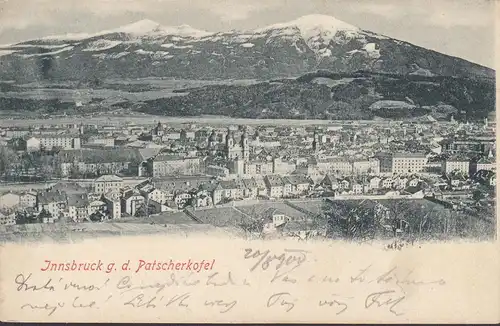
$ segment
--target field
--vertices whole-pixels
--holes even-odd
[[[239,230],[228,228],[217,228],[210,225],[190,224],[168,225],[128,223],[93,223],[67,224],[57,223],[55,224],[39,224],[4,226],[0,226],[0,243],[11,242],[57,242],[68,243],[103,237],[125,236],[136,235],[183,235],[187,236],[198,233],[207,233],[207,232],[234,237],[239,235]]]

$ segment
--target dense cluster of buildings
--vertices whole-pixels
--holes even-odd
[[[416,122],[350,122],[317,126],[199,126],[192,124],[174,126],[158,123],[153,126],[132,124],[100,126],[85,125],[35,126],[23,129],[11,127],[0,129],[0,145],[18,154],[49,155],[54,158],[55,170],[51,185],[44,190],[7,191],[0,195],[0,224],[41,222],[51,222],[61,219],[77,222],[143,216],[190,207],[210,207],[242,200],[274,200],[328,196],[434,196],[448,192],[464,193],[470,197],[479,180],[490,187],[495,185],[496,162],[495,125],[490,123],[439,123],[435,121]],[[15,161],[2,172],[11,176],[21,170],[22,161]]]

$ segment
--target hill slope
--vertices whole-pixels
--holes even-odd
[[[290,22],[282,23],[250,31],[237,31],[214,33],[197,30],[189,26],[165,27],[151,21],[142,21],[115,29],[90,35],[70,35],[51,37],[0,47],[0,79],[22,82],[78,80],[89,81],[111,78],[169,77],[189,79],[267,79],[296,76],[321,69],[337,72],[353,73],[360,70],[404,75],[411,74],[467,77],[471,76],[494,77],[494,70],[464,60],[446,55],[408,43],[358,28],[329,16],[319,15],[309,15]]]

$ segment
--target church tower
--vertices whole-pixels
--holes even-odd
[[[248,139],[248,135],[246,129],[245,129],[241,137],[241,140],[240,144],[242,152],[242,158],[245,160],[243,161],[248,161],[250,152],[250,149]]]
[[[208,148],[211,155],[215,155],[216,154],[217,140],[217,136],[214,128],[208,138]]]
[[[312,145],[313,151],[316,152],[318,151],[319,139],[319,137],[315,129],[313,136],[314,138]]]
[[[234,137],[234,136],[230,129],[228,128],[227,132],[225,148],[225,153],[227,158],[233,158]]]

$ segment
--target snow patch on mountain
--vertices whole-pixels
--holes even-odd
[[[0,57],[3,56],[13,54],[17,52],[18,51],[10,50],[0,50]]]
[[[86,48],[81,51],[87,52],[92,51],[102,51],[110,49],[115,47],[123,43],[120,41],[112,41],[103,39],[99,39],[90,43],[89,44]]]
[[[379,58],[380,56],[380,50],[376,48],[378,46],[374,43],[368,43],[364,45],[363,49],[366,51],[370,58]]]
[[[251,48],[255,46],[255,44],[251,43],[244,43],[239,46],[241,46],[245,48]]]
[[[68,46],[61,49],[55,51],[42,53],[32,54],[21,54],[20,56],[24,58],[36,57],[43,56],[59,54],[60,53],[71,50],[75,47],[73,46]]]
[[[127,55],[131,53],[126,51],[125,51],[123,52],[122,52],[115,54],[109,55],[114,59],[118,59]]]
[[[173,55],[169,55],[169,52],[163,51],[148,51],[141,49],[137,50],[134,52],[141,55],[146,55],[150,56],[154,59],[156,60],[163,59],[169,59],[174,57]]]
[[[177,45],[173,43],[166,43],[161,45],[162,48],[166,48],[181,49],[185,49],[192,48],[192,45]]]
[[[322,57],[330,57],[332,54],[331,50],[327,48],[322,48],[317,51],[317,54]]]

